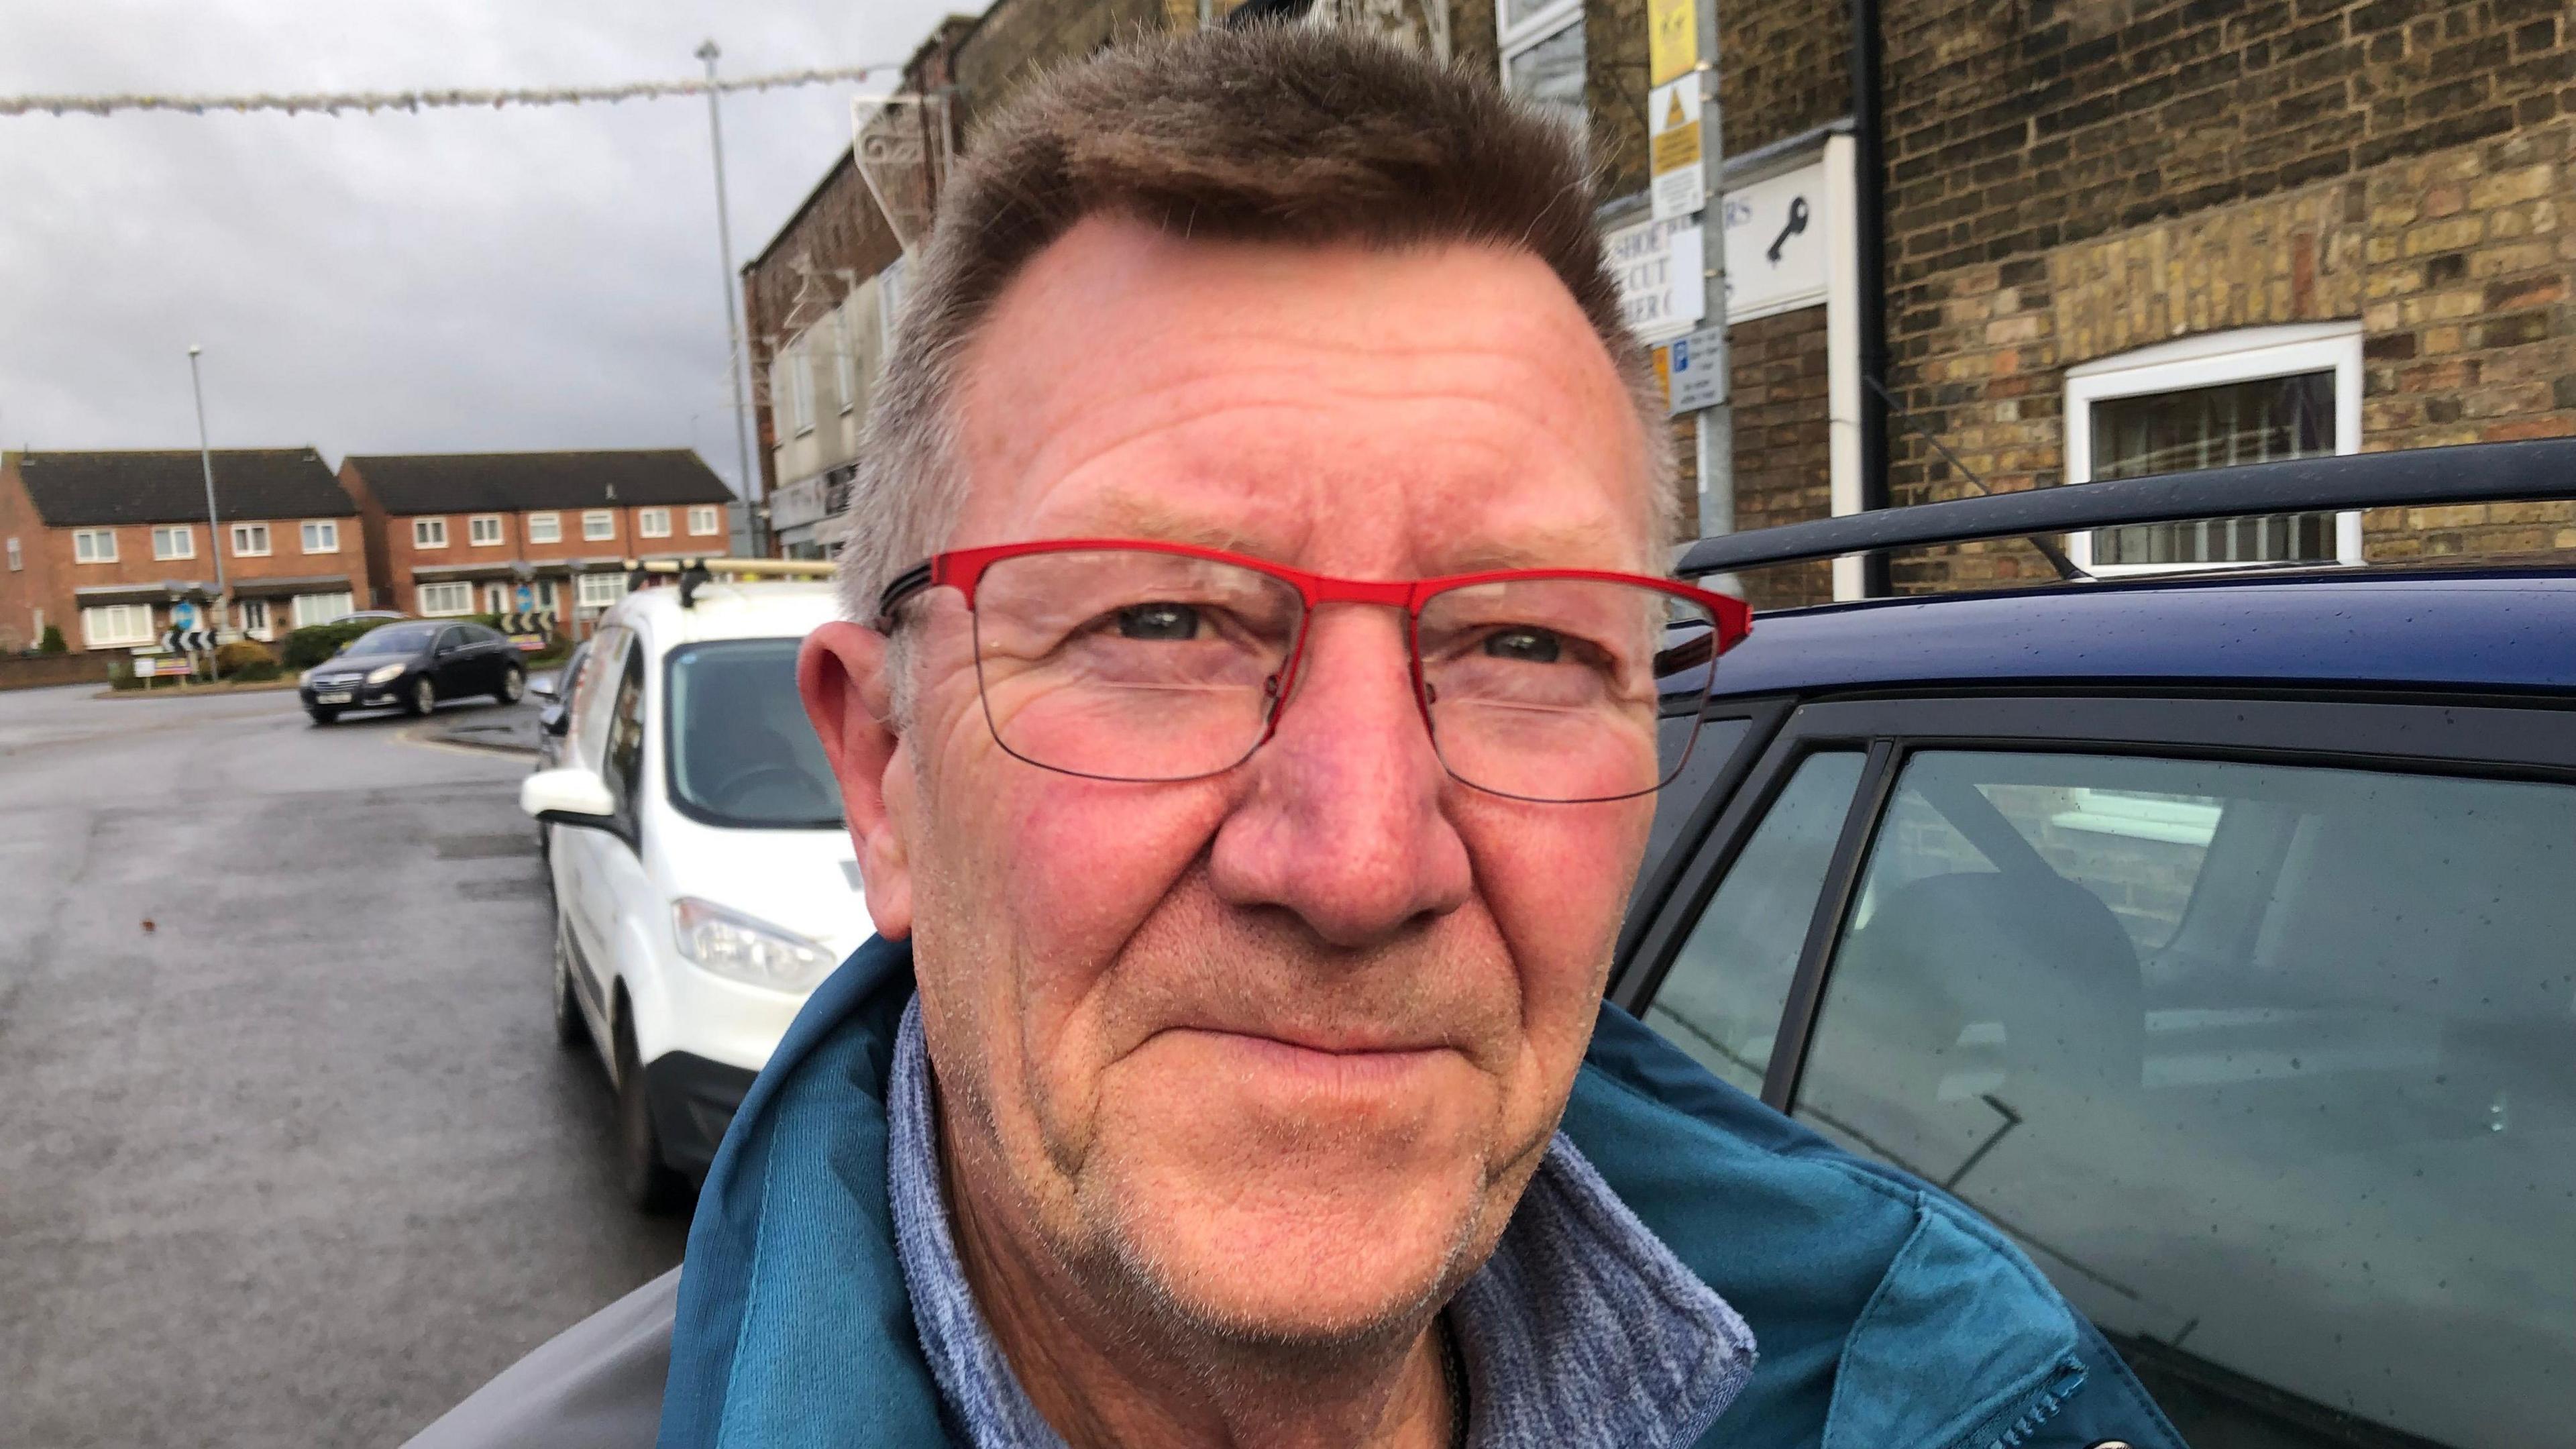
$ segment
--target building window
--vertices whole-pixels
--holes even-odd
[[[618,573],[586,573],[578,576],[576,600],[579,607],[585,609],[604,609],[613,605],[627,592],[625,575]]]
[[[338,535],[337,522],[333,520],[305,521],[301,526],[302,551],[307,554],[336,553],[338,549]]]
[[[418,589],[419,612],[425,617],[457,616],[472,613],[472,586],[464,581],[422,584]]]
[[[82,630],[86,647],[99,648],[147,645],[155,641],[152,610],[149,604],[117,604],[87,607],[81,610]]]
[[[239,604],[240,625],[244,632],[254,638],[268,640],[272,633],[268,600],[253,598],[241,600]]]
[[[503,519],[498,515],[478,515],[469,519],[469,543],[475,546],[494,546],[503,543]]]
[[[535,606],[538,612],[546,614],[554,614],[558,602],[557,585],[553,579],[538,579],[534,583]]]
[[[352,612],[354,607],[352,593],[347,591],[298,595],[291,600],[292,626],[300,628],[336,621]]]
[[[19,571],[23,569],[23,558],[20,540],[12,535],[6,541],[7,568],[12,571]]]
[[[267,556],[271,553],[269,526],[264,523],[231,525],[232,550],[237,557]]]
[[[485,612],[496,615],[512,612],[511,591],[508,585],[493,583],[485,586],[484,592]]]
[[[1496,12],[1502,76],[1506,89],[1566,117],[1571,124],[1582,127],[1585,117],[1585,41],[1582,0],[1497,0]]]
[[[414,518],[413,523],[414,542],[416,548],[444,548],[447,544],[447,527],[444,517],[430,518]]]
[[[585,541],[603,541],[615,539],[616,534],[614,511],[608,510],[591,510],[584,513],[582,521],[582,535]]]
[[[811,432],[814,426],[814,394],[811,361],[805,339],[801,336],[782,351],[773,366],[773,397],[783,412],[789,436],[801,436]]]
[[[2361,331],[2356,322],[2247,329],[2187,339],[2071,368],[2067,376],[2067,479],[2074,483],[2358,452],[2360,443]],[[2094,530],[2072,536],[2068,551],[2074,562],[2098,574],[2114,574],[2303,563],[2361,563],[2360,514],[2351,512],[2259,516]]]
[[[720,531],[719,509],[711,505],[700,505],[690,507],[688,514],[688,531],[693,536],[713,535]]]
[[[116,562],[117,556],[114,531],[110,529],[75,530],[73,534],[75,561],[81,563],[95,563]]]
[[[834,372],[836,399],[840,413],[846,415],[854,412],[858,398],[860,370],[856,342],[856,330],[852,325],[850,311],[857,298],[846,299],[836,319],[835,334]]]
[[[542,543],[549,544],[559,543],[561,539],[560,515],[554,512],[529,513],[524,521],[527,541],[532,544]]]
[[[190,559],[194,557],[192,525],[156,526],[152,531],[154,556],[156,560]]]
[[[651,538],[662,538],[670,536],[671,530],[670,511],[666,508],[647,508],[639,510],[637,523],[639,536]]]

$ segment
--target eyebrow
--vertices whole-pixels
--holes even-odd
[[[1445,576],[1506,570],[1604,567],[1657,573],[1651,548],[1645,561],[1627,557],[1610,530],[1595,522],[1530,528],[1507,540],[1461,541],[1455,549],[1442,548],[1436,555],[1440,566],[1426,571],[1426,576]],[[1214,520],[1175,510],[1152,496],[1112,492],[1097,500],[1099,527],[1104,535],[1211,548],[1282,563],[1276,539],[1261,537]],[[1617,561],[1600,564],[1605,555]]]

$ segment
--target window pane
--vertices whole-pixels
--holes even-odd
[[[800,639],[784,638],[689,645],[671,655],[669,714],[672,797],[683,809],[721,824],[754,827],[831,828],[841,824],[841,802],[831,769],[803,709],[794,675]]]
[[[1509,90],[1565,112],[1579,124],[1584,113],[1585,49],[1583,25],[1579,19],[1510,57],[1506,65]]]
[[[2334,454],[2336,430],[2333,372],[2321,372],[2097,401],[2092,404],[2092,478],[2105,480]],[[2336,558],[2333,514],[2320,513],[2135,526],[2095,531],[2095,562],[2111,564],[2331,561]]]
[[[2200,1386],[2167,1401],[2193,1443],[2360,1443],[2362,1438],[2278,1437],[2283,1424],[2328,1421],[2251,1402],[2273,1392],[2456,1449],[2514,1449],[2563,1442],[2576,1388],[2576,1083],[2576,788],[2287,766],[2059,755],[1933,753],[1909,763],[1873,851],[1808,1058],[1797,1113],[1833,1137],[1951,1188],[2014,1234],[2077,1305],[2120,1340],[2155,1388],[2177,1362]],[[2259,1388],[2215,1391],[2236,1375]]]
[[[1771,806],[1702,913],[1646,1014],[1647,1021],[1721,1078],[1758,1095],[1804,940],[1864,759],[1859,752],[1841,751],[1808,756]]]

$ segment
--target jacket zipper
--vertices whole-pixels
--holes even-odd
[[[2055,1417],[2088,1377],[2081,1362],[2071,1357],[2061,1360],[2055,1372],[2030,1396],[2017,1406],[2010,1407],[1984,1421],[1974,1431],[1954,1441],[1953,1449],[2023,1449],[2047,1422]]]

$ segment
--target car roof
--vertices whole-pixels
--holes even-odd
[[[688,643],[719,639],[800,637],[838,615],[837,595],[830,582],[762,582],[709,582],[696,588],[693,605],[683,610],[678,587],[663,585],[637,590],[619,601],[600,622],[635,626],[658,652]]]
[[[2204,687],[2421,688],[2452,692],[2576,692],[2576,569],[2531,569],[2493,572],[2357,572],[2095,583],[1993,593],[1920,596],[1761,614],[1750,637],[1718,662],[1715,697],[1947,685],[2191,685]],[[1667,690],[1697,691],[1698,671],[1666,680]]]

